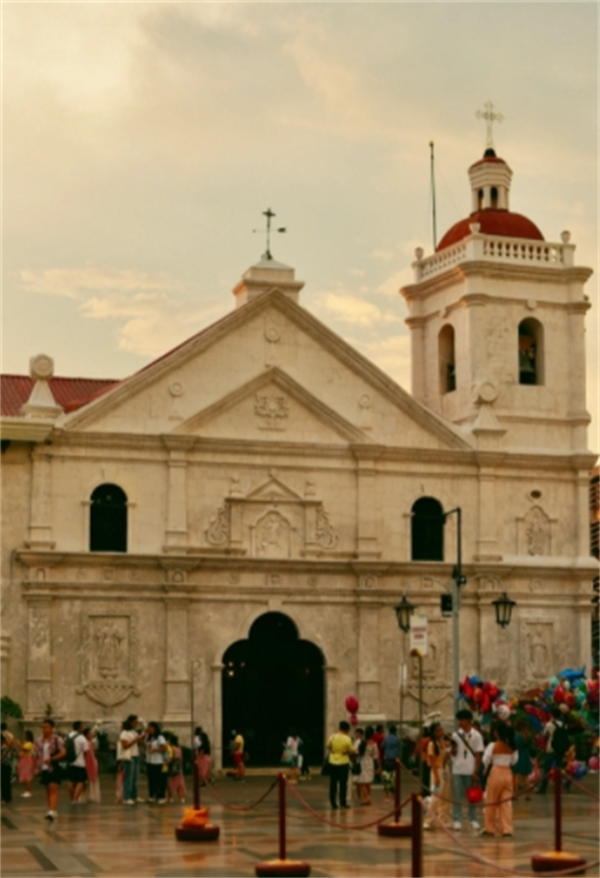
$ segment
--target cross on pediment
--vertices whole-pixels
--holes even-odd
[[[500,113],[495,113],[493,104],[490,100],[484,103],[484,110],[478,110],[475,114],[476,118],[485,120],[486,124],[486,148],[493,148],[493,122],[502,122],[504,116]]]

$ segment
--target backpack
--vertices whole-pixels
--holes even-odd
[[[76,760],[77,756],[75,741],[79,734],[79,733],[67,736],[64,743],[66,754],[63,761],[70,765]]]
[[[568,732],[565,726],[561,723],[556,723],[556,727],[552,739],[552,750],[558,757],[562,758],[569,748],[571,744]]]

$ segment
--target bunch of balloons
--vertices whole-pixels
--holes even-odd
[[[491,714],[492,710],[496,710],[505,703],[502,691],[496,683],[492,681],[484,681],[477,675],[472,675],[465,678],[459,685],[460,696],[468,705],[472,710],[478,712],[484,716]]]

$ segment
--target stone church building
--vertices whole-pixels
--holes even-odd
[[[510,690],[541,682],[560,667],[590,664],[591,585],[596,570],[589,548],[588,480],[595,459],[587,447],[584,319],[590,304],[583,288],[592,270],[577,266],[569,232],[551,244],[534,223],[509,207],[511,168],[490,149],[470,167],[471,213],[447,232],[431,256],[417,249],[413,283],[402,289],[412,341],[412,395],[305,310],[294,270],[268,257],[249,268],[235,288],[233,312],[123,381],[55,378],[50,356],[32,357],[30,376],[2,376],[2,690],[23,705],[27,721],[36,722],[49,704],[58,718],[121,719],[131,711],[188,737],[191,719],[208,729],[218,762],[232,728],[243,729],[254,761],[278,761],[282,737],[292,724],[312,740],[318,762],[324,734],[343,716],[346,695],[358,696],[361,720],[384,721],[399,716],[399,662],[409,662],[404,716],[417,715],[417,678],[393,609],[404,593],[428,619],[429,651],[424,664],[424,705],[451,716],[452,623],[441,613],[440,598],[449,587],[458,551],[456,516],[443,513],[461,507],[464,585],[460,618],[460,676],[476,672]],[[516,602],[510,626],[497,627],[492,602],[504,591]]]

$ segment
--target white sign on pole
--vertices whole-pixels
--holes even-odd
[[[425,658],[427,654],[428,638],[427,617],[423,615],[414,615],[411,617],[410,630],[410,637],[409,646],[411,655],[418,655]]]

